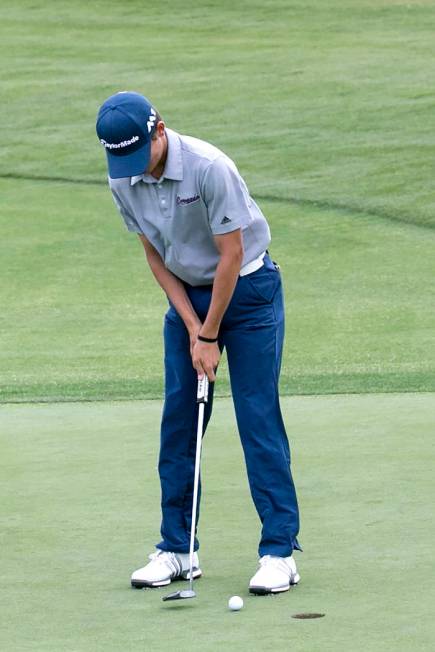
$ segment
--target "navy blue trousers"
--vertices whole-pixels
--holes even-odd
[[[280,408],[278,388],[284,333],[284,308],[280,273],[266,254],[264,266],[250,275],[239,277],[233,296],[222,321],[219,337],[220,349],[226,348],[236,418],[245,458],[251,494],[262,525],[259,555],[290,556],[294,548],[300,549],[296,538],[299,530],[299,518],[296,494],[290,468],[290,450]],[[159,465],[162,497],[162,541],[156,546],[163,550],[184,553],[189,551],[198,407],[196,403],[197,374],[192,365],[189,336],[182,320],[171,305],[165,317],[164,328],[165,360],[165,400],[162,419]],[[196,287],[186,285],[186,291],[201,321],[205,320],[211,298],[212,286]],[[204,432],[211,415],[213,400],[213,384],[211,384],[209,399],[205,412]],[[195,550],[200,545],[196,539]]]

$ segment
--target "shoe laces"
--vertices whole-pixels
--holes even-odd
[[[261,567],[269,566],[273,566],[273,567],[285,572],[289,573],[289,568],[284,558],[270,555],[266,555],[261,557],[259,561]]]
[[[181,564],[174,553],[166,551],[159,550],[149,555],[149,559],[155,563],[164,566],[177,574],[181,573]]]

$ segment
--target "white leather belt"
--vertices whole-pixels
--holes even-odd
[[[239,276],[244,276],[252,273],[256,271],[264,265],[264,261],[263,259],[266,253],[267,252],[263,252],[263,253],[252,261],[243,266],[239,272]]]

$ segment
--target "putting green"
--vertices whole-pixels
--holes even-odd
[[[259,525],[251,503],[230,400],[219,398],[204,446],[203,464],[204,498],[200,524],[202,579],[196,583],[198,599],[184,603],[162,604],[163,590],[134,591],[129,588],[129,574],[143,563],[157,537],[159,524],[159,490],[156,467],[161,402],[90,403],[33,405],[5,405],[1,407],[1,582],[0,606],[3,624],[0,633],[0,649],[16,652],[148,650],[258,650],[396,652],[431,649],[435,628],[432,613],[435,598],[431,573],[435,532],[432,499],[434,489],[433,462],[430,458],[435,418],[435,394],[285,397],[282,404],[292,444],[294,471],[301,506],[303,554],[296,555],[302,580],[298,587],[280,596],[261,598],[248,595],[246,583],[255,569]],[[234,593],[243,596],[246,605],[240,613],[229,613],[225,603]],[[293,620],[292,615],[302,612],[324,612],[326,617],[316,620]]]

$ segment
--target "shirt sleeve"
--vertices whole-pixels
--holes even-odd
[[[233,162],[225,156],[219,156],[207,168],[204,175],[202,186],[202,195],[207,208],[210,227],[214,235],[229,233],[247,224],[251,219],[249,207],[249,195],[245,184]]]
[[[133,215],[129,212],[121,202],[118,194],[112,189],[111,190],[112,196],[115,204],[124,220],[126,226],[128,231],[136,233],[143,233]]]

